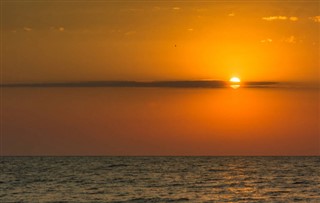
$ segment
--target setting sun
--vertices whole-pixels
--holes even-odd
[[[229,81],[233,83],[239,83],[240,81],[241,80],[237,77],[232,77]]]

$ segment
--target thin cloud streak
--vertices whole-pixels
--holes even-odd
[[[309,19],[317,23],[320,23],[320,16],[312,16],[314,17],[309,17]]]
[[[297,40],[295,36],[291,35],[290,37],[284,39],[283,41],[287,43],[291,43],[292,44],[297,42]]]
[[[269,38],[261,40],[261,43],[271,43],[273,40]]]
[[[23,30],[27,32],[33,31],[32,30],[32,28],[28,27],[24,27]]]
[[[230,82],[226,81],[216,80],[188,80],[184,81],[153,81],[149,82],[133,81],[99,81],[77,82],[53,83],[28,83],[10,84],[6,84],[0,85],[0,87],[12,87],[10,88],[19,87],[116,87],[145,88],[226,88],[230,87]],[[246,82],[240,83],[241,87],[256,88],[276,87],[281,83],[272,81],[261,81],[257,82]]]
[[[278,20],[283,21],[287,20],[292,21],[298,21],[298,17],[294,16],[289,17],[287,16],[271,16],[267,17],[262,17],[262,20],[269,21],[274,21]]]

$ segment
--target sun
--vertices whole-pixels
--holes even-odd
[[[233,83],[240,83],[241,80],[237,77],[232,77],[229,81]]]
[[[231,88],[236,89],[240,87],[240,84],[241,80],[237,77],[231,77],[233,78],[229,78],[231,79],[229,80],[231,84],[230,85]]]

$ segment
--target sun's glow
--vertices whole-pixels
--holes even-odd
[[[234,89],[237,89],[241,86],[239,85],[230,85],[230,87]]]
[[[239,83],[240,81],[241,80],[237,77],[232,77],[230,80],[230,82],[235,83]]]

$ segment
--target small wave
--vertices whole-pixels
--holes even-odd
[[[129,165],[123,164],[113,164],[108,166],[109,168],[120,167],[126,167]]]
[[[293,184],[309,184],[309,182],[305,181],[297,181],[293,182]]]
[[[281,190],[277,191],[273,191],[267,192],[265,194],[269,196],[277,196],[283,194],[290,193],[290,191],[286,191]]]
[[[187,198],[179,198],[175,199],[167,198],[136,198],[132,199],[125,202],[132,202],[137,203],[142,202],[140,203],[149,202],[153,203],[156,202],[182,202],[191,201]]]
[[[39,198],[39,202],[115,202],[121,203],[160,202],[223,202],[227,201],[242,202],[274,202],[278,201],[287,202],[301,201],[310,202],[320,202],[319,184],[318,173],[320,157],[302,158],[262,157],[257,158],[203,157],[187,157],[167,158],[159,157],[146,158],[126,157],[122,158],[88,157],[66,158],[55,157],[47,161],[30,158],[19,158],[10,158],[11,162],[7,162],[2,167],[0,187],[0,202],[36,202],[35,198]],[[36,166],[47,164],[51,167],[50,171],[40,173]],[[297,163],[302,163],[310,168],[303,170],[297,169]],[[60,165],[62,161],[69,163],[64,166]],[[201,165],[201,167],[190,167],[194,165]],[[287,165],[279,165],[283,163]]]
[[[227,170],[219,169],[209,169],[208,172],[225,172]]]
[[[86,189],[88,190],[98,190],[100,188],[96,187],[92,187],[90,188]]]
[[[172,184],[168,184],[169,187],[176,187],[183,186],[186,184],[180,183],[174,183]]]
[[[89,192],[85,192],[85,194],[91,195],[104,194],[105,194],[105,191],[91,191]]]

